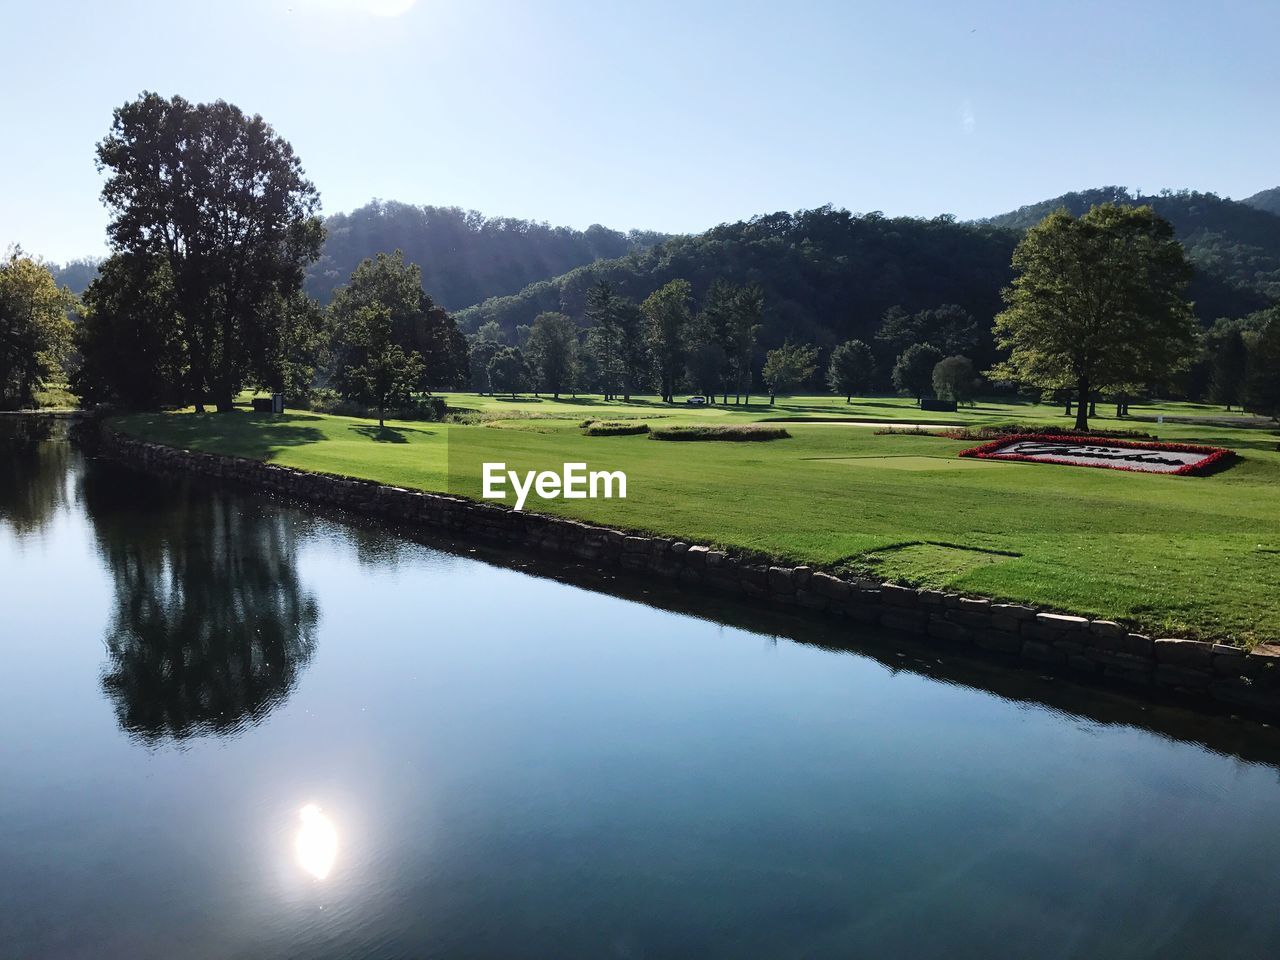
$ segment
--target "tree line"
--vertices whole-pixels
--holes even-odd
[[[1123,413],[1130,397],[1175,383],[1227,404],[1274,413],[1276,307],[1200,330],[1187,293],[1195,272],[1170,223],[1149,206],[1102,202],[1079,216],[1065,209],[1046,214],[1022,236],[990,228],[821,210],[761,217],[575,271],[557,283],[553,306],[519,322],[541,295],[536,292],[468,311],[471,338],[427,291],[421,267],[398,251],[362,259],[323,308],[304,288],[325,236],[318,195],[289,144],[262,119],[223,101],[203,105],[147,93],[115,111],[110,131],[97,148],[111,251],[80,300],[55,282],[47,267],[15,250],[0,267],[0,403],[29,405],[43,384],[65,371],[83,402],[143,408],[188,404],[228,411],[246,386],[284,393],[290,402],[340,402],[383,411],[418,405],[434,390],[589,392],[623,400],[652,391],[669,403],[682,391],[724,403],[822,385],[847,399],[892,387],[919,400],[931,393],[965,403],[983,388],[1027,391],[1063,401],[1082,427],[1104,395]],[[996,271],[986,253],[974,258],[973,236],[1008,258]]]

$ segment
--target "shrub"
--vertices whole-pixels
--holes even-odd
[[[611,421],[585,421],[583,427],[584,436],[605,436],[632,435],[650,433],[649,425],[643,422]]]
[[[750,425],[681,425],[663,426],[652,429],[649,438],[657,440],[697,441],[767,441],[787,438],[791,436],[785,428],[752,424]]]

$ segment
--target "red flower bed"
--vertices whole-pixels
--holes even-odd
[[[1134,441],[1108,438],[1092,434],[1069,433],[1029,434],[1009,435],[960,452],[958,456],[981,459],[1060,464],[1166,475],[1192,475],[1205,473],[1235,455],[1233,450],[1208,446],[1150,441]],[[1147,470],[1140,467],[1106,463],[1082,463],[1049,455],[1028,456],[1015,453],[999,453],[1001,449],[1020,442],[1029,442],[1068,446],[1087,446],[1185,453],[1204,454],[1202,459],[1171,470]]]

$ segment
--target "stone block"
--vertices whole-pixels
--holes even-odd
[[[1187,667],[1207,669],[1211,666],[1212,656],[1212,644],[1194,640],[1170,638],[1163,638],[1154,640],[1154,654],[1158,663]]]

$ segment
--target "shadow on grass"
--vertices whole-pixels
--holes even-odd
[[[144,439],[189,449],[221,453],[252,459],[269,460],[282,449],[319,442],[325,439],[324,432],[306,424],[320,421],[321,417],[311,414],[256,414],[240,411],[226,413],[136,414],[123,417],[117,424],[122,432]]]
[[[349,430],[378,442],[404,444],[409,442],[405,428],[380,427],[376,424],[364,426],[350,426]],[[430,433],[429,431],[417,431],[419,432]]]

